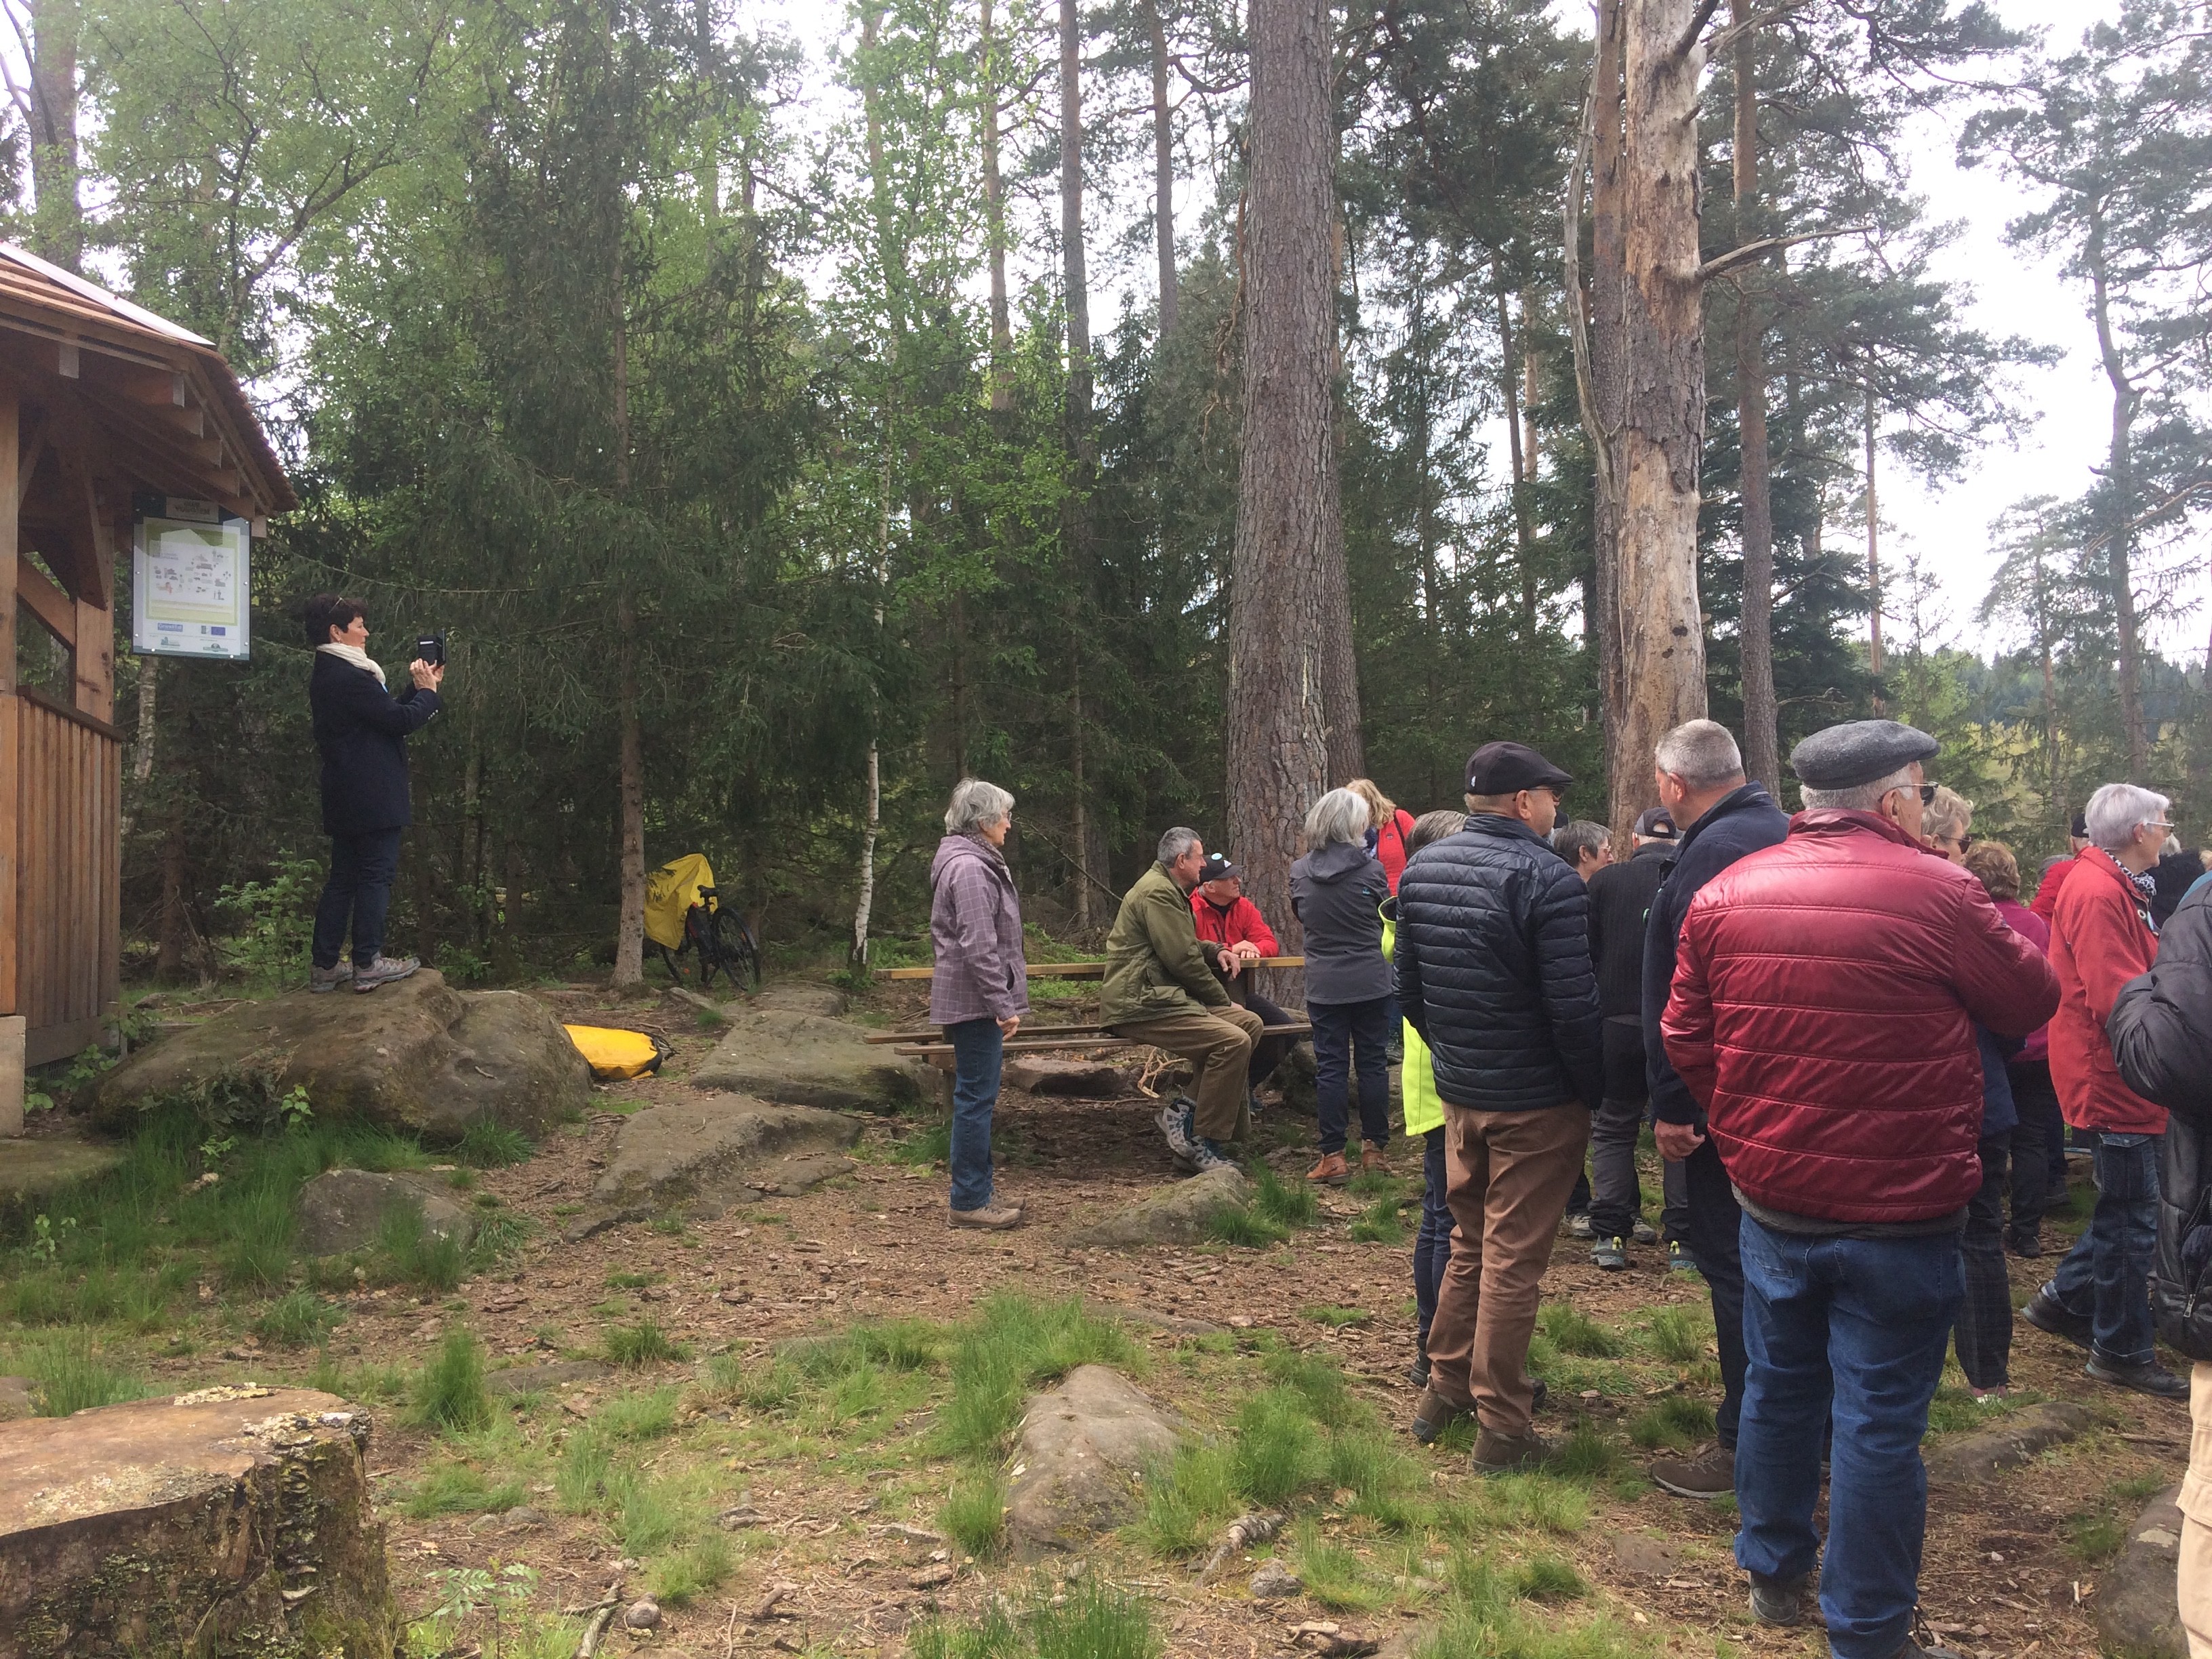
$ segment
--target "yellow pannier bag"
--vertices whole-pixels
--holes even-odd
[[[672,861],[647,877],[644,927],[647,939],[672,951],[684,944],[684,922],[690,908],[702,902],[699,890],[716,884],[708,860],[702,854],[692,853]]]
[[[605,1081],[628,1079],[657,1071],[672,1049],[651,1035],[621,1029],[568,1024],[562,1027],[589,1065],[595,1080]]]

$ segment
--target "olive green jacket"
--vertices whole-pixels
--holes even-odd
[[[1131,1025],[1231,1005],[1231,999],[1212,965],[1221,947],[1198,938],[1188,896],[1177,885],[1164,865],[1158,862],[1126,893],[1108,939],[1100,1018],[1103,1026]]]

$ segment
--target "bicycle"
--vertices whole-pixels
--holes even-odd
[[[704,989],[720,971],[732,990],[748,985],[757,991],[761,982],[761,963],[757,937],[741,915],[720,908],[717,888],[703,885],[697,890],[698,902],[689,907],[684,916],[682,941],[673,949],[655,941],[654,948],[677,984],[691,984],[692,975],[684,957],[696,957],[696,987]]]

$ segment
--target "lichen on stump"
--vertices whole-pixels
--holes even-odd
[[[67,1419],[28,1419],[0,1425],[0,1659],[81,1659],[140,1654],[252,1656],[254,1659],[389,1659],[400,1627],[387,1583],[383,1527],[373,1518],[365,1468],[368,1418],[336,1397],[308,1389],[226,1389],[84,1411]]]

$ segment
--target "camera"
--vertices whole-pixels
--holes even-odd
[[[442,665],[447,662],[445,637],[441,633],[419,636],[416,641],[416,655],[418,659],[433,665]]]

